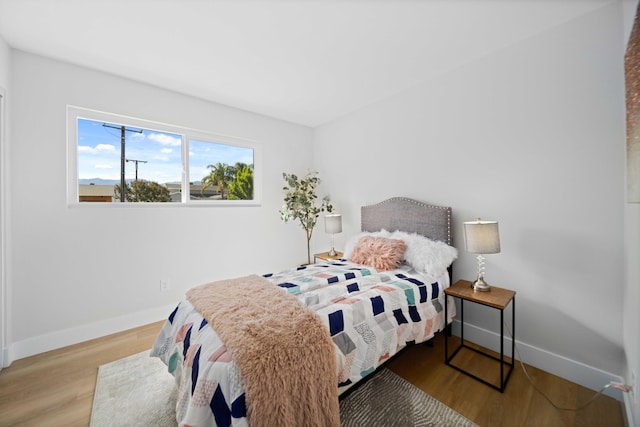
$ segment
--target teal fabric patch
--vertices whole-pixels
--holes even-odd
[[[180,356],[178,352],[174,352],[171,356],[168,363],[168,369],[169,373],[173,373],[176,369],[178,365]]]
[[[371,369],[362,370],[360,374],[362,378],[363,378],[375,371],[375,368],[369,368]]]
[[[387,284],[388,285],[392,285],[401,289],[403,289],[409,305],[415,305],[415,295],[412,286],[407,284],[407,283],[400,281],[396,280],[392,282]]]

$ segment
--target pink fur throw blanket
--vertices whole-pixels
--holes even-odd
[[[328,330],[316,313],[305,307],[293,296],[261,277],[253,275],[245,277],[206,284],[193,288],[187,292],[187,298],[206,319],[223,341],[230,352],[244,382],[248,422],[251,427],[297,426],[340,427],[337,386],[338,382],[333,344]]]

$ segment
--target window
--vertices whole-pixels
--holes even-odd
[[[260,145],[252,141],[201,132],[185,128],[73,107],[68,107],[69,204],[86,204],[91,202],[112,205],[175,204],[206,205],[224,204],[255,205],[260,203],[260,183],[257,173],[260,169]]]

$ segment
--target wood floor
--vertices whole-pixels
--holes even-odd
[[[444,364],[444,336],[440,335],[435,338],[433,347],[418,345],[411,348],[389,364],[390,369],[451,408],[483,427],[545,426],[616,427],[624,426],[621,403],[607,396],[599,396],[593,402],[583,409],[576,411],[557,409],[535,390],[517,361],[504,393],[499,392]],[[535,368],[525,365],[527,372],[538,388],[546,394],[556,406],[563,408],[576,408],[581,406],[594,396],[596,392]],[[468,350],[453,359],[457,367],[462,365],[483,378],[495,384],[499,383],[499,362],[495,362],[488,358]]]
[[[0,371],[0,426],[85,426],[89,424],[98,366],[150,348],[163,322],[159,322],[113,335],[16,361],[11,366]],[[624,425],[620,403],[608,397],[598,397],[591,405],[579,411],[561,411],[556,409],[534,390],[518,365],[515,370],[503,394],[445,365],[443,336],[434,339],[434,346],[418,345],[410,348],[388,365],[390,369],[481,426],[545,426],[616,427]],[[533,379],[551,398],[558,406],[574,407],[588,400],[595,392],[528,366],[528,371]],[[484,372],[490,372],[483,356],[473,355],[461,358]]]

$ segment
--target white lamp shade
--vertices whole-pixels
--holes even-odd
[[[484,221],[478,220],[476,221],[464,222],[464,229],[466,250],[472,253],[485,254],[500,253],[500,248],[498,221]]]
[[[325,232],[328,234],[336,234],[342,232],[342,225],[341,214],[331,214],[325,216]]]

